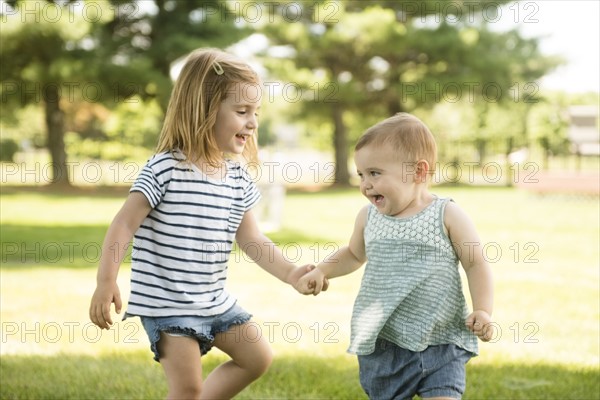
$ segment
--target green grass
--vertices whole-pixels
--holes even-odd
[[[73,399],[95,398],[110,399],[134,398],[139,399],[163,398],[167,390],[160,365],[148,360],[146,352],[137,351],[118,354],[109,354],[98,357],[81,355],[35,356],[10,357],[3,361],[2,399],[32,398]],[[468,390],[463,399],[590,399],[598,389],[597,372],[592,369],[573,369],[558,365],[537,365],[504,364],[468,367]],[[241,399],[274,398],[307,399],[366,399],[359,385],[356,363],[341,356],[323,357],[298,355],[279,356],[268,373],[237,397]],[[226,359],[219,356],[205,358],[203,366],[207,372]]]
[[[53,193],[4,189],[1,196],[1,224],[0,317],[2,324],[0,371],[0,399],[62,398],[163,398],[167,390],[160,365],[152,361],[146,336],[136,319],[120,321],[109,331],[100,332],[86,319],[89,299],[94,287],[98,250],[108,224],[121,205],[126,191],[100,195],[91,192]],[[599,271],[599,207],[597,199],[563,196],[537,197],[521,191],[501,188],[460,188],[436,187],[435,193],[453,198],[474,218],[495,275],[496,296],[494,317],[499,333],[492,343],[481,344],[481,355],[469,363],[466,399],[600,399],[599,344],[600,340]],[[275,360],[267,375],[239,395],[240,399],[269,398],[327,398],[360,399],[365,397],[359,385],[356,358],[345,353],[349,335],[349,319],[361,272],[331,281],[331,290],[317,297],[301,297],[257,267],[238,252],[231,257],[229,289],[250,312],[276,352]],[[356,213],[364,203],[357,190],[332,190],[319,193],[291,192],[286,198],[282,230],[269,235],[297,263],[315,263],[348,239]],[[205,374],[223,361],[225,356],[216,349],[202,360]],[[124,263],[118,280],[123,296],[127,298],[129,265]]]

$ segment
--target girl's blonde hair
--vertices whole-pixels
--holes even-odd
[[[157,152],[180,150],[189,162],[196,162],[200,160],[216,167],[223,161],[223,155],[216,143],[214,129],[220,104],[232,92],[234,85],[241,84],[260,85],[260,80],[256,72],[246,63],[227,53],[213,48],[206,48],[193,51],[188,56],[172,91],[157,147]],[[249,162],[257,162],[257,134],[256,129],[251,139],[247,142],[242,155]]]
[[[419,119],[412,114],[404,113],[399,113],[380,122],[366,130],[355,145],[355,151],[372,144],[379,146],[386,146],[390,147],[397,152],[399,157],[408,162],[416,162],[422,160],[426,160],[429,165],[429,173],[433,173],[435,169],[437,158],[437,146],[434,137],[428,127]]]

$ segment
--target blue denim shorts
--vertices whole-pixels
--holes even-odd
[[[415,352],[404,349],[386,340],[379,338],[376,343],[375,351],[370,355],[358,355],[360,380],[361,385],[370,399],[412,399],[415,394],[423,398],[436,397],[448,397],[460,399],[464,392],[466,384],[466,364],[473,354],[453,344],[431,346],[420,352]]]
[[[213,346],[215,335],[219,333],[228,331],[231,326],[244,324],[251,319],[251,315],[238,305],[236,304],[222,314],[208,317],[194,316],[152,317],[140,317],[141,321],[150,341],[151,349],[154,354],[154,360],[159,361],[160,355],[158,351],[157,344],[160,339],[161,332],[175,336],[186,336],[194,338],[198,341],[200,349],[202,355],[206,354]]]

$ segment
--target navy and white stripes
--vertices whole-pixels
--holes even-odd
[[[220,314],[234,305],[236,300],[224,290],[227,273],[227,265],[237,229],[246,211],[260,200],[260,194],[248,175],[239,164],[228,163],[227,175],[222,179],[210,179],[195,166],[185,162],[182,153],[157,153],[144,167],[130,190],[143,193],[153,208],[136,233],[134,239],[132,254],[131,293],[127,314],[158,317],[163,316],[190,315],[207,316]]]

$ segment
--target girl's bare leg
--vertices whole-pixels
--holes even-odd
[[[230,356],[231,360],[222,364],[210,373],[204,383],[201,396],[202,399],[230,399],[266,372],[272,361],[272,351],[258,326],[251,322],[240,325],[235,325],[228,331],[216,335],[214,345]]]
[[[161,337],[157,344],[160,356],[160,361],[165,373],[169,390],[168,392],[167,399],[200,399],[202,388],[202,375],[201,356],[199,346],[196,339],[188,337],[169,336],[161,331]]]

